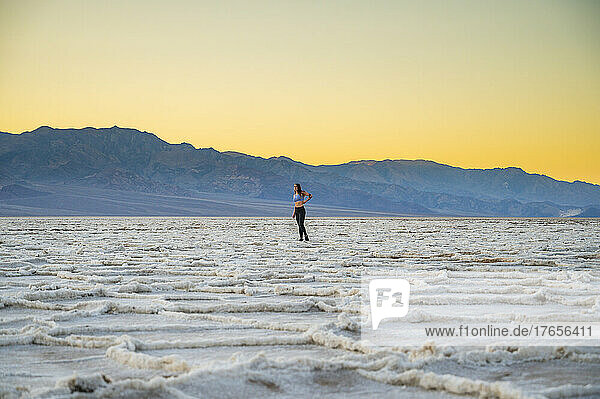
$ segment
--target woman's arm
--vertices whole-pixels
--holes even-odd
[[[293,213],[292,214],[292,218],[296,217],[295,216],[295,212],[296,208],[294,205]]]
[[[303,203],[305,203],[309,201],[312,197],[312,194],[303,191],[303,192],[304,195],[308,195],[309,198],[308,199],[303,201]]]

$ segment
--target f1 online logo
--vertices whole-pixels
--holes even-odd
[[[369,286],[369,295],[371,312],[372,326],[373,330],[376,330],[383,319],[404,317],[408,313],[408,309],[410,290],[410,285],[408,281],[403,279],[375,279],[370,281]]]

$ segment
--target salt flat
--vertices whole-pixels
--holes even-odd
[[[365,299],[360,278],[371,275],[397,275],[411,281],[411,309],[407,321],[416,326],[428,321],[468,318],[476,309],[553,322],[553,313],[571,314],[574,320],[600,321],[600,219],[522,219],[312,218],[309,211],[307,226],[311,242],[297,242],[297,228],[290,218],[0,218],[0,397],[355,397],[446,398],[462,396],[514,398],[539,397],[599,397],[600,349],[593,346],[575,346],[402,347],[378,349],[362,345],[359,326],[365,322]],[[457,315],[447,305],[461,303]]]

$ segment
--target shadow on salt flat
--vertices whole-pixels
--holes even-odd
[[[148,379],[161,374],[159,370],[139,370],[121,365],[105,357],[106,349],[96,349],[54,346],[36,346],[20,345],[18,346],[0,347],[0,359],[11,359],[10,362],[0,361],[0,381],[4,384],[17,387],[25,387],[32,393],[41,392],[54,386],[57,379],[71,376],[75,371],[79,374],[93,373],[99,370],[116,378],[139,378]]]
[[[410,387],[388,385],[370,380],[351,370],[305,370],[301,369],[263,369],[256,371],[246,369],[217,371],[204,374],[195,379],[176,385],[177,389],[189,395],[196,397],[221,399],[226,398],[256,397],[267,398],[288,398],[292,399],[312,397],[327,398],[355,398],[359,399],[370,398],[386,399],[390,398],[407,399],[456,399],[465,397],[437,391],[431,391]]]

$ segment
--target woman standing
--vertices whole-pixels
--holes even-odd
[[[291,218],[296,218],[297,224],[298,224],[300,237],[299,241],[303,241],[303,234],[304,236],[304,240],[309,241],[309,238],[307,234],[304,226],[304,222],[306,213],[304,206],[304,204],[312,198],[312,194],[302,191],[300,184],[294,184],[294,196],[293,194],[294,210]],[[307,195],[308,199],[304,199]]]

